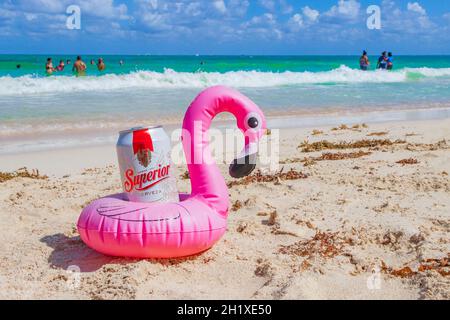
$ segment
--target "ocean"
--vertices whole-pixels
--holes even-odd
[[[359,56],[103,56],[107,69],[101,73],[89,61],[97,60],[99,56],[82,56],[88,67],[86,77],[75,77],[69,66],[49,77],[45,73],[46,55],[0,55],[0,153],[19,152],[90,143],[102,143],[111,138],[111,133],[133,124],[178,123],[188,105],[200,90],[209,86],[221,84],[237,88],[256,102],[266,113],[274,115],[295,115],[299,117],[333,113],[353,115],[363,111],[399,111],[409,109],[425,110],[446,109],[450,106],[450,56],[395,56],[394,71],[374,71],[377,57],[371,56],[371,71],[359,71]],[[53,58],[54,67],[61,60],[75,62],[75,56],[48,55]]]

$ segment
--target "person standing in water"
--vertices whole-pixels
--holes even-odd
[[[388,53],[387,64],[387,70],[392,70],[393,68],[393,56],[392,52],[390,52]]]
[[[81,76],[85,75],[86,69],[86,64],[82,61],[81,56],[78,56],[76,60],[76,61],[73,66],[72,71],[75,71],[77,76]]]
[[[367,71],[369,67],[370,63],[369,59],[368,58],[367,53],[364,49],[362,56],[360,58],[360,69],[364,71]]]
[[[105,65],[103,58],[99,58],[98,60],[97,67],[99,71],[104,71],[106,66]]]
[[[377,66],[377,70],[378,69],[386,70],[387,68],[387,59],[388,59],[386,55],[386,51],[384,51],[381,55],[378,60]]]
[[[45,65],[46,73],[47,75],[51,75],[55,70],[55,68],[53,66],[52,62],[52,58],[47,58],[46,67]]]
[[[59,64],[56,68],[57,70],[61,72],[62,71],[63,71],[65,66],[64,61],[65,60],[60,60]]]

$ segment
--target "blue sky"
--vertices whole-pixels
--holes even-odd
[[[354,54],[365,48],[374,53],[385,49],[401,54],[450,54],[450,1],[445,0],[359,0],[191,0],[0,0],[0,53],[123,54],[288,54],[296,55],[307,54]],[[81,7],[81,30],[69,30],[66,26],[66,9],[71,3]],[[369,30],[365,24],[368,17],[366,10],[369,5],[380,5],[382,30]]]

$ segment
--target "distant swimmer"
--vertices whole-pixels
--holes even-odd
[[[20,69],[21,67],[20,63],[19,65],[18,63],[16,66],[17,69]]]
[[[72,71],[75,71],[77,75],[77,76],[81,76],[85,75],[86,69],[86,65],[82,60],[81,56],[78,56],[76,61],[73,66]]]
[[[387,68],[388,70],[392,70],[393,68],[393,60],[394,60],[392,52],[390,52],[388,53],[387,64]]]
[[[95,60],[93,59],[91,59],[90,63],[91,65],[95,65]]]
[[[55,68],[53,66],[52,62],[52,58],[47,58],[46,66],[45,67],[47,75],[51,75],[55,70]]]
[[[63,60],[60,60],[59,64],[56,68],[57,70],[61,72],[62,71],[64,70],[65,66],[65,64]]]
[[[103,62],[103,58],[99,58],[98,60],[97,67],[99,71],[104,71],[106,66],[105,65],[104,60]]]
[[[384,51],[379,58],[377,64],[377,69],[387,70],[388,59],[386,53],[386,51]]]
[[[366,71],[368,70],[370,63],[370,62],[368,58],[367,53],[364,49],[362,56],[360,58],[360,69]]]
[[[66,65],[70,65],[71,64],[71,60],[69,58],[66,62]]]
[[[120,60],[119,63],[120,66],[123,66],[124,62],[123,60]]]

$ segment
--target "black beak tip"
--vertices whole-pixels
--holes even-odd
[[[244,158],[236,159],[230,164],[229,171],[230,176],[234,178],[242,178],[249,175],[256,167],[256,155],[249,155]]]

